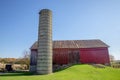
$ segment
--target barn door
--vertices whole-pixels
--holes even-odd
[[[79,51],[70,51],[69,54],[69,63],[75,64],[76,63],[80,63],[80,58]]]

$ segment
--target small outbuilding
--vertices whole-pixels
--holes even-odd
[[[98,40],[59,40],[53,41],[53,64],[63,65],[64,64],[80,63],[87,64],[85,63],[90,64],[99,64],[110,65],[109,56],[108,48],[109,46],[102,41],[97,39]],[[31,49],[30,67],[33,70],[31,71],[35,71],[36,67],[35,69],[37,62],[37,56],[38,46],[38,42],[35,42],[30,49]]]

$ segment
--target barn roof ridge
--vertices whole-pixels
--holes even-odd
[[[95,40],[99,40],[102,41],[99,39],[86,39],[88,40],[82,39],[83,40],[76,39],[78,40],[74,39],[76,40],[72,39],[74,40],[52,40],[55,41],[89,41],[93,40],[91,41]]]
[[[105,47],[110,47],[108,45],[99,39],[92,39],[88,40],[53,40],[53,48],[92,48]],[[31,47],[30,49],[37,49],[38,47],[38,42],[36,41]]]

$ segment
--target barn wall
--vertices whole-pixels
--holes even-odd
[[[103,64],[110,64],[109,57],[108,48],[83,48],[85,49],[80,49],[80,62],[83,63],[90,63]]]
[[[54,49],[53,50],[53,64],[63,64],[74,63],[78,61],[79,63],[79,55],[78,56],[79,53],[79,49],[75,49],[65,48],[56,48]],[[78,54],[76,54],[77,52]]]
[[[75,63],[76,61],[80,63],[93,63],[102,64],[106,64],[106,63],[110,64],[109,57],[109,55],[108,48],[84,48],[78,49],[62,48],[54,48],[53,51],[53,64],[62,64],[60,65],[64,64]],[[30,70],[31,72],[35,72],[36,71],[37,55],[37,50],[31,50],[30,66]],[[76,55],[76,53],[79,53],[79,55]]]
[[[37,50],[35,49],[33,50],[31,50],[30,63],[30,72],[35,72],[36,70],[37,58]]]

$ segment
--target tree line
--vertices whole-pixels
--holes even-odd
[[[28,70],[29,69],[30,61],[30,53],[27,51],[26,50],[23,54],[23,57],[21,58],[0,58],[0,63],[5,64],[16,64],[25,65],[23,64],[27,65]]]

